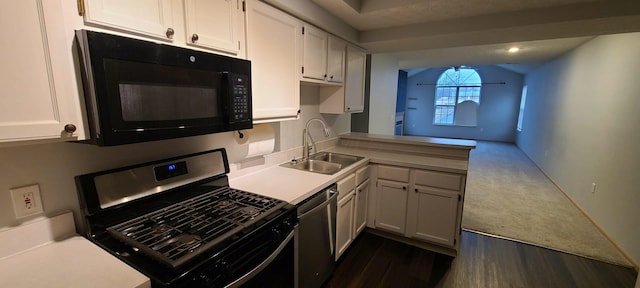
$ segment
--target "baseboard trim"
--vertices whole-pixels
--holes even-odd
[[[592,217],[561,188],[544,170],[539,167],[537,163],[530,158],[528,154],[523,151],[518,145],[514,143],[514,146],[520,150],[538,169],[570,202],[575,207],[591,222],[614,247],[633,267],[636,272],[640,272],[640,265],[636,262],[618,245],[616,241],[597,224]],[[573,254],[569,252],[561,251],[566,253]],[[550,249],[560,251],[560,250],[549,248]],[[603,261],[598,259],[593,260]],[[536,245],[535,243],[530,245]],[[585,257],[592,259],[591,257]],[[602,262],[610,263],[606,261]],[[577,255],[580,256],[585,256],[581,255]]]

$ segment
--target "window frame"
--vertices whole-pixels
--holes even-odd
[[[432,124],[442,126],[460,126],[455,124],[455,116],[457,105],[458,104],[466,100],[474,101],[480,105],[480,101],[482,89],[482,80],[479,73],[473,68],[461,66],[462,67],[449,68],[441,73],[435,86],[434,103],[434,110]],[[472,70],[477,77],[480,83],[466,83],[466,79],[461,83],[453,83],[456,85],[447,85],[441,84],[443,77],[448,77],[447,74],[453,70],[458,74],[460,69]],[[439,90],[444,88],[447,89],[455,88],[455,95],[452,96],[450,92],[447,96],[439,96]],[[472,88],[472,95],[460,95],[460,88]],[[451,99],[444,100],[450,103],[444,104],[438,104],[443,97],[455,97],[452,103]],[[441,119],[444,117],[451,119],[445,119],[446,122],[436,120]],[[474,88],[477,88],[477,96],[474,92]],[[460,97],[465,97],[465,100],[460,101]],[[441,113],[445,109],[447,110],[446,114]],[[476,85],[464,85],[466,84],[478,84]],[[473,100],[474,97],[477,101]]]

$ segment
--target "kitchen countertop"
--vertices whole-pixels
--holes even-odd
[[[457,139],[416,136],[400,136],[390,135],[374,134],[355,132],[351,132],[349,133],[341,134],[340,137],[344,139],[366,139],[371,141],[392,143],[397,144],[407,144],[428,146],[443,147],[457,149],[465,149],[467,150],[476,148],[476,141],[473,140]]]
[[[110,288],[115,287],[130,288],[141,288],[150,287],[150,282],[148,278],[83,237],[75,235],[75,228],[72,213],[68,212],[57,216],[43,219],[0,232],[0,243],[7,244],[0,250],[0,287],[25,288],[41,287],[54,288],[87,287]]]
[[[230,186],[234,188],[282,200],[295,205],[335,182],[335,180],[355,171],[356,168],[366,164],[369,160],[365,158],[332,175],[323,174],[305,171],[284,167],[277,165],[238,178],[230,179]]]
[[[420,169],[436,170],[446,172],[466,174],[468,167],[468,160],[452,159],[431,156],[389,151],[371,150],[360,148],[334,146],[324,151],[359,156],[366,158],[332,175],[327,175],[283,167],[277,165],[246,175],[230,179],[230,187],[283,200],[295,205],[335,182],[369,162],[377,164],[396,165]],[[443,146],[469,150],[475,148],[475,141],[424,137],[388,136],[359,133],[340,134],[340,138],[366,138],[375,141],[383,141],[393,143],[407,143],[428,146]]]

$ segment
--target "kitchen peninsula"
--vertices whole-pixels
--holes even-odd
[[[366,225],[371,232],[390,238],[438,252],[455,256],[459,249],[459,239],[470,150],[475,148],[477,142],[468,140],[422,137],[381,135],[362,133],[349,133],[340,135],[336,145],[324,151],[364,157],[365,158],[332,175],[328,175],[292,169],[277,165],[246,175],[231,179],[230,185],[235,188],[246,190],[287,201],[292,204],[298,204],[327,186],[337,182],[340,192],[340,184],[367,166],[370,190],[364,201],[365,205],[360,209],[365,211]],[[354,205],[354,216],[358,214],[358,205]],[[354,239],[358,233],[351,232]]]

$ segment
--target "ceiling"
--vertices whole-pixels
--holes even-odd
[[[466,65],[504,64],[505,68],[524,74],[538,65],[565,53],[598,35],[640,31],[640,1],[632,0],[471,0],[310,0],[357,30],[360,44],[372,53],[387,53],[397,58],[401,69]],[[506,52],[512,46],[520,47],[520,51],[516,53]]]

